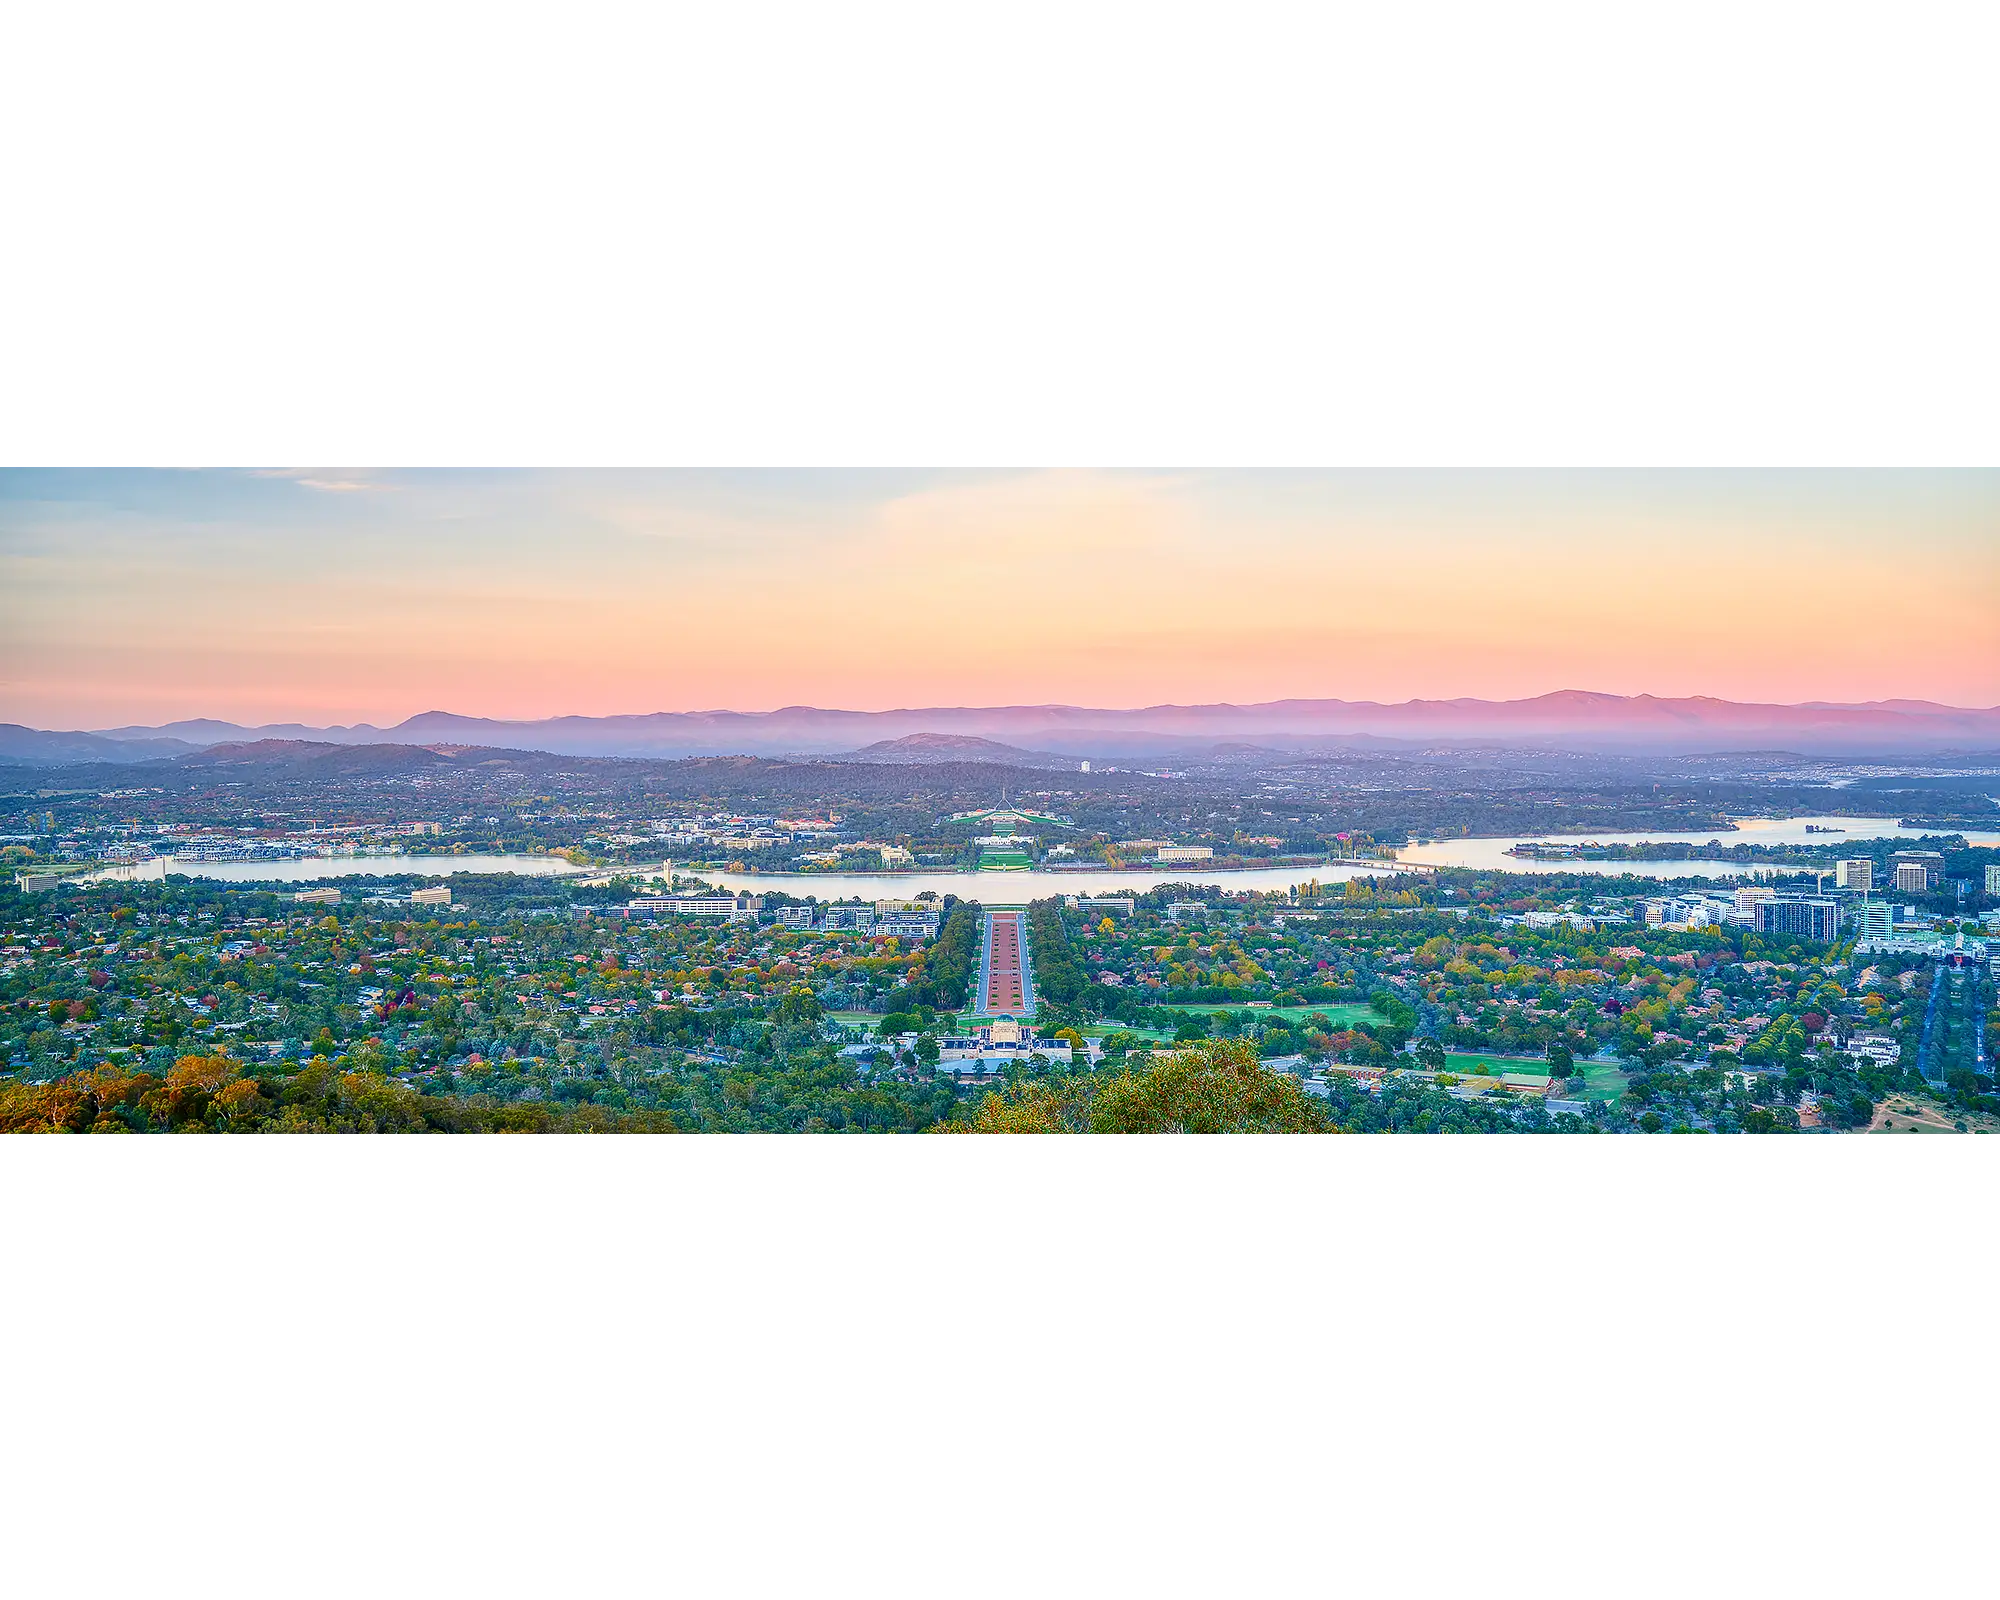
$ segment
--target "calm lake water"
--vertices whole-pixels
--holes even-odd
[[[800,898],[910,898],[928,890],[1001,905],[1062,895],[1139,894],[1163,884],[1213,884],[1237,891],[1285,889],[1315,878],[1324,884],[1394,870],[1387,863],[1382,869],[1306,865],[1237,871],[1157,870],[954,872],[883,874],[703,874],[710,881],[753,892],[779,890]]]
[[[1049,872],[763,873],[704,872],[698,875],[707,883],[756,892],[781,890],[801,898],[911,898],[925,891],[1000,902],[1025,901],[1059,894],[1138,893],[1165,883],[1213,883],[1241,890],[1283,889],[1315,877],[1325,883],[1392,869],[1387,864],[1381,869],[1311,866],[1239,871],[1162,870]],[[232,862],[145,862],[132,869],[112,868],[86,875],[80,882],[113,877],[157,880],[168,875],[243,882],[305,882],[368,874],[515,873],[530,876],[602,876],[605,869],[581,869],[555,857],[504,855],[445,857],[359,855],[290,861]],[[660,871],[655,864],[625,869],[635,879]]]
[[[1064,894],[1139,893],[1167,883],[1211,884],[1238,891],[1283,890],[1303,881],[1340,882],[1390,868],[1300,865],[1242,870],[1159,869],[999,872],[815,873],[704,873],[705,882],[753,892],[780,890],[801,898],[910,898],[927,891],[996,903],[1020,902]],[[1606,843],[1670,842],[1777,845],[1921,837],[1921,832],[1892,821],[1851,818],[1800,817],[1783,819],[1742,818],[1730,833],[1653,831],[1449,839],[1403,849],[1398,860],[1417,864],[1501,870],[1525,875],[1563,873],[1660,878],[1732,876],[1746,869],[1733,863],[1696,861],[1540,862],[1509,857],[1507,849],[1523,841],[1571,838]],[[604,869],[579,869],[558,856],[493,854],[457,856],[384,855],[245,862],[145,862],[134,868],[107,868],[79,881],[119,878],[158,879],[168,874],[237,882],[310,882],[369,874],[512,873],[534,877],[600,875]],[[1973,844],[2000,844],[2000,832],[1966,832]],[[1838,834],[1806,833],[1807,824],[1844,830]],[[635,876],[658,871],[658,865],[628,869]]]
[[[1532,841],[1565,841],[1625,844],[1680,842],[1699,845],[1715,839],[1725,846],[1815,845],[1881,839],[1917,839],[1927,830],[1906,828],[1891,819],[1803,816],[1783,819],[1741,818],[1732,832],[1692,831],[1595,832],[1580,834],[1536,834],[1497,838],[1446,839],[1401,850],[1398,859],[1441,866],[1496,869],[1519,873],[1572,873],[1616,876],[1626,872],[1645,877],[1725,877],[1744,870],[1734,863],[1693,861],[1539,862],[1511,857],[1505,853],[1515,844]],[[1964,831],[1969,843],[2000,844],[2000,833]],[[1808,825],[1842,830],[1837,833],[1807,833]]]
[[[585,871],[559,857],[504,854],[452,856],[415,856],[402,853],[301,859],[231,862],[179,861],[157,857],[129,868],[112,866],[83,876],[79,881],[99,881],[112,878],[143,881],[179,876],[238,882],[311,882],[348,876],[406,874],[445,876],[455,872],[510,873],[527,876],[577,875]]]

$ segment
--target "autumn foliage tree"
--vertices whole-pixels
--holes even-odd
[[[424,1094],[378,1073],[318,1058],[289,1076],[255,1075],[228,1056],[181,1057],[164,1077],[107,1065],[45,1084],[0,1084],[0,1133],[251,1132],[296,1133],[563,1132],[677,1132],[674,1117],[663,1111],[613,1111],[592,1104],[563,1108],[529,1104],[492,1106]]]
[[[1335,1131],[1325,1112],[1291,1076],[1262,1066],[1248,1040],[1196,1042],[1138,1071],[1065,1074],[1026,1081],[988,1096],[972,1123],[940,1125],[940,1131],[996,1133],[1314,1133]]]

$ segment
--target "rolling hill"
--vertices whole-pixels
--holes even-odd
[[[1394,704],[1326,699],[1115,709],[1053,705],[858,711],[792,706],[769,712],[706,711],[508,721],[431,710],[391,727],[242,726],[203,720],[90,732],[47,733],[14,725],[0,726],[0,760],[18,764],[143,760],[221,745],[283,739],[332,744],[485,747],[569,755],[669,758],[731,754],[838,757],[867,761],[999,759],[1040,765],[1079,758],[1200,759],[1220,746],[1245,744],[1304,751],[1360,746],[1390,749],[1443,743],[1643,755],[1773,751],[1828,757],[1881,758],[2000,750],[2000,708],[1968,709],[1913,702],[1784,705],[1564,691],[1522,700],[1415,700]]]

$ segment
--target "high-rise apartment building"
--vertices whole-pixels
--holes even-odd
[[[1992,864],[1985,867],[1985,892],[1989,895],[2000,895],[2000,864]]]
[[[1895,868],[1895,887],[1900,892],[1921,894],[1927,892],[1932,882],[1929,869],[1921,863],[1899,862]]]
[[[1754,907],[1754,929],[1761,933],[1785,934],[1829,942],[1838,937],[1841,919],[1840,903],[1830,898],[1795,896],[1776,896],[1757,902]]]
[[[1842,859],[1836,863],[1836,886],[1843,890],[1866,892],[1872,889],[1873,860],[1868,858]]]

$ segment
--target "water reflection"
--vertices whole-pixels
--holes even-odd
[[[1312,864],[1238,870],[1146,869],[997,872],[779,873],[673,870],[731,890],[774,891],[821,900],[911,898],[926,892],[1004,904],[1061,895],[1142,893],[1166,884],[1214,885],[1237,892],[1284,890],[1310,879],[1336,883],[1395,869],[1386,862],[1382,867]],[[1534,861],[1506,854],[1517,843],[1554,838],[1603,844],[1665,842],[1779,845],[1918,838],[1926,832],[1879,818],[1805,817],[1737,819],[1737,831],[1727,833],[1658,831],[1447,839],[1402,849],[1397,860],[1410,864],[1496,870],[1525,875],[1576,874],[1656,878],[1729,877],[1755,869],[1728,861]],[[604,875],[604,868],[580,868],[557,856],[506,854],[451,856],[385,854],[291,860],[182,863],[168,858],[101,868],[74,881],[157,880],[170,875],[225,881],[305,883],[362,875],[515,874],[534,877]],[[617,869],[633,879],[658,878],[665,862]],[[2000,844],[2000,833],[1967,831],[1971,844]]]

